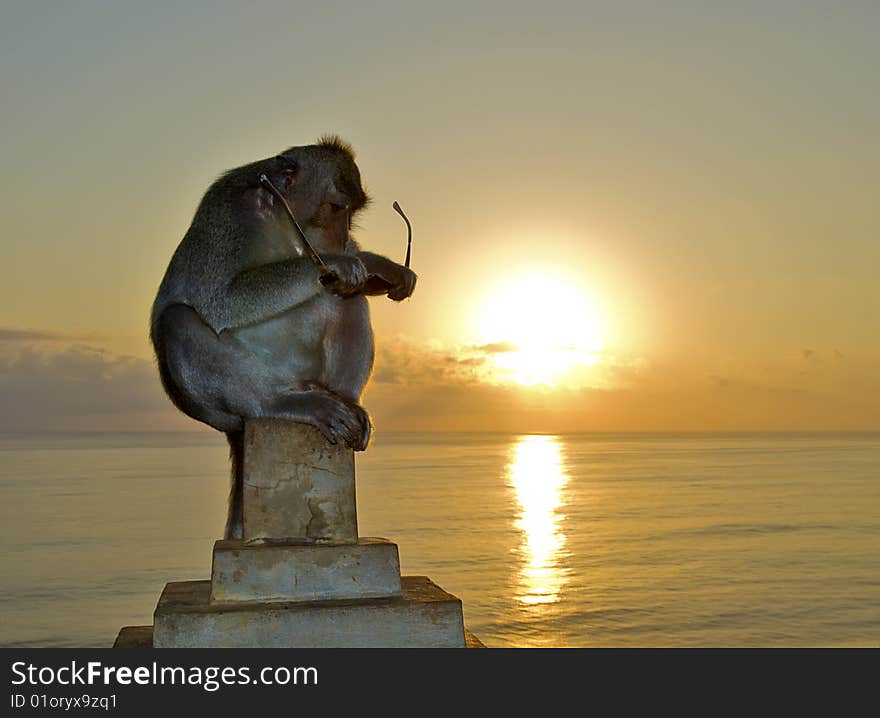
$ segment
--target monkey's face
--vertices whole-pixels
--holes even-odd
[[[316,210],[309,220],[306,230],[307,236],[314,236],[313,246],[320,252],[340,254],[344,252],[349,242],[352,214],[352,199],[331,185],[321,198]]]
[[[352,158],[346,153],[328,151],[324,148],[312,146],[290,150],[269,161],[271,166],[266,173],[285,198],[312,246],[320,253],[343,253],[347,246],[354,215],[369,201],[361,185],[359,172]],[[272,197],[266,197],[268,214],[287,231],[289,219],[282,215],[281,208],[272,207]]]

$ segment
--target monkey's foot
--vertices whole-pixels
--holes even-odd
[[[357,451],[362,451],[366,449],[369,443],[371,437],[372,427],[371,421],[369,416],[365,409],[359,405],[355,404],[348,405],[358,414],[362,429],[361,440],[357,445],[350,447]]]
[[[311,424],[319,430],[331,444],[342,443],[352,449],[360,451],[365,449],[370,437],[370,420],[363,407],[349,403],[331,392],[313,385],[308,388],[295,390],[276,401],[266,418],[279,418]]]

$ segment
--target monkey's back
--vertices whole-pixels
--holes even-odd
[[[233,278],[236,267],[232,264],[230,254],[234,252],[235,241],[220,241],[194,221],[174,252],[159,287],[151,312],[151,328],[155,325],[163,310],[174,304],[183,304],[195,309],[208,324],[217,329],[214,320],[218,313],[217,309],[223,301],[223,288]]]

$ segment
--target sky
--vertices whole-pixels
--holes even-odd
[[[416,294],[403,304],[371,299],[379,355],[364,401],[380,430],[640,431],[880,430],[880,220],[876,209],[880,178],[880,100],[876,80],[880,5],[873,2],[492,2],[396,3],[200,2],[5,2],[0,9],[0,159],[0,394],[2,431],[198,429],[198,425],[176,412],[161,392],[147,336],[149,309],[165,268],[207,186],[222,171],[335,131],[352,143],[373,202],[356,235],[364,247],[402,261],[406,231],[390,204],[398,199],[414,224],[413,269],[420,275]]]

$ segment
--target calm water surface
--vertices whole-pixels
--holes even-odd
[[[399,543],[404,574],[425,574],[463,599],[468,627],[490,646],[709,646],[880,645],[880,435],[470,435],[383,434],[357,462],[360,534],[389,537]],[[212,543],[222,530],[228,481],[225,441],[214,433],[0,436],[0,617],[0,644],[23,646],[109,646],[121,625],[148,624],[164,582],[209,577]]]

